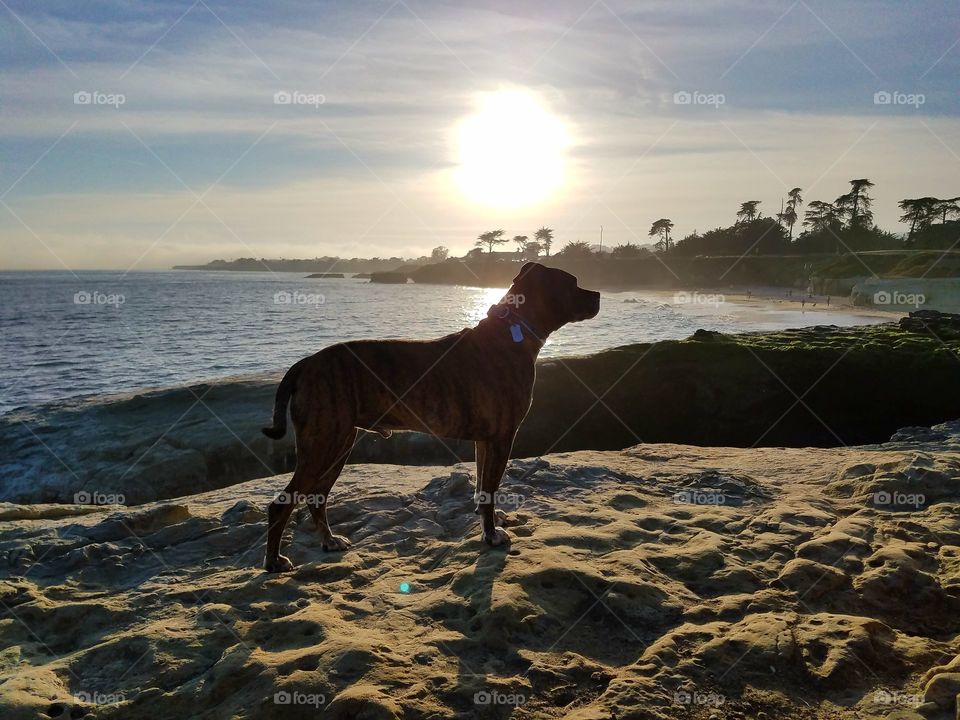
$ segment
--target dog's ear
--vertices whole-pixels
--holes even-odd
[[[530,273],[543,268],[543,266],[535,262],[526,262],[521,268],[519,272],[512,281],[515,283],[521,280]]]

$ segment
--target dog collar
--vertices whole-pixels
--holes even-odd
[[[533,329],[529,323],[510,308],[509,306],[501,304],[490,305],[487,313],[487,317],[493,319],[502,321],[508,323],[513,342],[520,343],[525,339],[524,329],[531,338],[543,345],[543,340],[540,335]]]

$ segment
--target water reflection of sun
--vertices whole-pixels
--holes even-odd
[[[496,304],[507,292],[507,288],[480,288],[478,292],[467,298],[463,308],[464,321],[467,325],[472,326],[476,325],[479,321],[485,317],[491,305]]]
[[[465,324],[470,327],[474,326],[487,315],[490,306],[498,303],[508,291],[508,288],[480,288],[479,292],[466,300],[463,307],[463,315]],[[548,338],[545,345],[553,345],[553,338]],[[517,309],[522,316],[522,306]]]

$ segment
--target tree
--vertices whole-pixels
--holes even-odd
[[[524,252],[526,245],[528,241],[528,236],[524,235],[515,235],[512,240],[513,242],[517,244],[517,250],[518,254],[522,254]]]
[[[811,232],[817,233],[822,232],[830,228],[838,222],[838,216],[837,209],[833,204],[822,201],[812,201],[808,206],[803,223],[804,227],[809,228]]]
[[[870,226],[873,220],[872,208],[872,199],[869,195],[869,189],[875,185],[869,180],[865,178],[850,180],[851,188],[850,192],[837,198],[834,204],[839,211],[842,219],[843,214],[848,216],[848,225],[852,228],[858,228]]]
[[[897,204],[903,212],[899,222],[910,223],[910,229],[907,236],[907,243],[911,242],[916,232],[926,229],[932,222],[939,209],[940,200],[932,197],[925,197],[914,199],[903,199]]]
[[[792,240],[794,226],[798,218],[798,209],[803,205],[802,196],[802,188],[796,187],[788,191],[788,200],[786,209],[782,214],[784,222],[789,226],[789,240]]]
[[[494,246],[503,244],[507,242],[507,239],[503,237],[504,233],[503,229],[497,229],[499,230],[489,231],[479,235],[475,245],[481,248],[486,245],[490,254],[492,254]]]
[[[935,211],[941,215],[941,223],[946,224],[948,219],[948,215],[960,216],[960,204],[958,204],[960,197],[956,197],[942,200],[934,198],[936,204]]]
[[[541,227],[536,231],[535,236],[536,240],[544,250],[546,257],[550,257],[550,251],[553,241],[553,230],[547,227]]]
[[[571,258],[581,258],[590,257],[594,255],[589,243],[581,241],[570,242],[561,249],[556,255]]]
[[[758,207],[761,201],[757,200],[752,200],[740,204],[740,209],[736,215],[738,221],[751,222],[758,217]]]
[[[524,258],[530,261],[534,261],[538,258],[542,248],[541,244],[536,241],[530,241],[526,243],[523,252]]]
[[[639,257],[649,252],[649,251],[633,243],[628,243],[624,244],[618,244],[612,249],[610,254],[612,258],[632,258]]]
[[[798,215],[793,205],[787,203],[787,205],[783,212],[777,214],[777,218],[781,225],[786,225],[789,229],[789,239],[792,240],[793,228],[798,218]]]
[[[448,258],[449,254],[449,249],[444,246],[439,246],[434,248],[431,252],[431,260],[435,262],[443,262]]]
[[[802,197],[802,188],[796,187],[788,191],[788,204],[794,206],[795,209],[798,209],[803,204]]]
[[[657,236],[659,239],[655,245],[658,250],[665,252],[670,249],[671,245],[670,231],[673,227],[673,223],[670,219],[662,218],[653,223],[648,233],[649,237]]]

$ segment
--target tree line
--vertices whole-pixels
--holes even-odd
[[[535,232],[533,241],[526,235],[516,235],[511,238],[506,237],[504,230],[500,229],[481,233],[475,242],[476,250],[487,249],[488,253],[494,253],[494,248],[512,242],[516,245],[518,255],[526,257],[537,257],[542,253],[549,258],[554,239],[554,231],[547,227],[541,227]]]
[[[908,232],[902,235],[882,230],[874,223],[872,189],[875,185],[867,177],[849,180],[849,190],[832,201],[814,200],[804,205],[803,188],[793,187],[781,201],[781,211],[772,216],[763,216],[760,199],[741,202],[732,225],[702,232],[695,231],[679,240],[672,238],[673,221],[668,218],[656,219],[649,228],[648,237],[654,238],[653,253],[685,255],[844,253],[854,251],[908,249],[949,249],[960,243],[960,197],[946,198],[927,197],[903,199],[897,204],[902,212],[901,221],[909,226]],[[543,252],[549,257],[554,238],[551,228],[541,227],[531,241],[525,234],[507,238],[503,230],[488,231],[479,235],[470,254],[475,256],[510,242],[515,243],[518,255],[532,260]],[[595,254],[591,244],[581,241],[572,241],[563,246],[555,255],[570,257],[586,257]],[[638,257],[651,252],[648,248],[635,243],[615,245],[609,252],[611,257]],[[795,237],[795,227],[799,222],[802,229]]]

